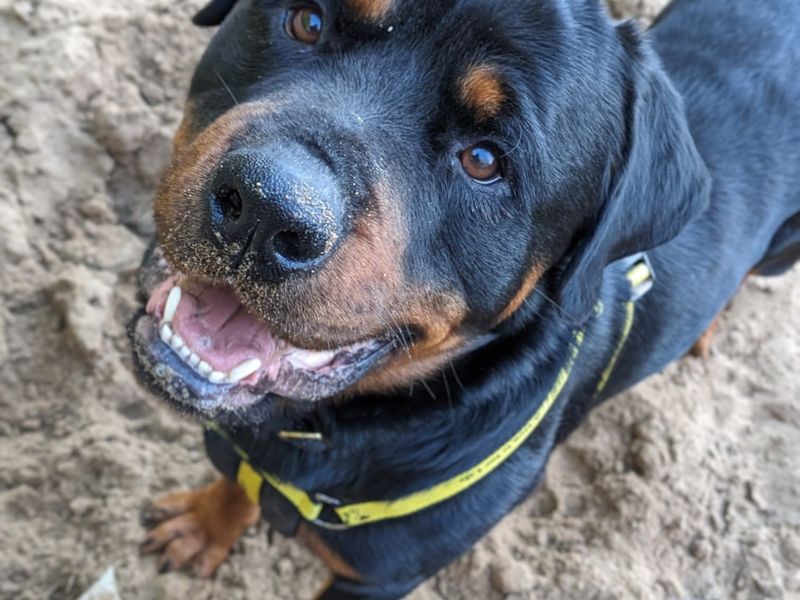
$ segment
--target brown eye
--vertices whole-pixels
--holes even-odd
[[[500,162],[495,149],[492,145],[485,143],[478,143],[463,150],[460,156],[462,167],[469,176],[480,183],[493,183],[501,178]]]
[[[288,34],[299,41],[308,44],[316,44],[319,40],[322,32],[323,20],[322,15],[319,9],[312,7],[303,7],[290,10],[287,16],[286,23],[286,29]]]

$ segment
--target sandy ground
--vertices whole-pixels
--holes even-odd
[[[145,497],[207,481],[213,475],[201,449],[198,426],[181,421],[138,388],[132,376],[124,325],[134,309],[134,273],[151,227],[149,204],[154,185],[168,158],[190,70],[209,35],[188,25],[196,0],[0,0],[0,416],[0,598],[75,598],[110,565],[116,567],[124,599],[220,598],[309,598],[325,576],[320,564],[296,544],[277,537],[270,546],[263,528],[248,534],[214,582],[197,582],[177,573],[157,578],[153,561],[137,557],[137,510]],[[414,594],[414,599],[800,598],[800,270],[780,280],[750,280],[725,318],[711,361],[685,360],[599,410],[553,457],[544,486],[472,551]],[[663,1],[618,2],[625,14],[653,15]]]

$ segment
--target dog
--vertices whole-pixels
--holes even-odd
[[[141,551],[160,554],[160,571],[191,569],[203,577],[213,574],[243,531],[262,518],[284,535],[300,537],[330,568],[334,577],[321,599],[398,599],[464,552],[537,486],[551,452],[595,406],[683,356],[721,312],[749,272],[777,276],[800,259],[800,4],[793,0],[755,4],[741,0],[674,0],[648,33],[610,18],[598,0],[444,0],[435,3],[404,0],[212,0],[194,19],[198,25],[219,27],[195,73],[170,164],[155,198],[156,239],[143,261],[141,284],[146,306],[130,326],[140,380],[172,405],[206,424],[206,450],[224,477],[200,490],[178,493],[148,504],[142,515],[149,532]]]

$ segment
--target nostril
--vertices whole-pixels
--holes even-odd
[[[283,231],[276,234],[273,240],[274,250],[278,255],[291,262],[302,262],[310,258],[314,258],[317,256],[308,256],[308,250],[311,244],[304,240],[302,236],[296,232],[290,231]]]
[[[321,232],[284,230],[277,233],[273,239],[273,250],[277,258],[291,264],[293,268],[311,263],[324,256],[329,250],[326,236]]]
[[[229,221],[237,221],[240,217],[242,213],[243,205],[242,199],[237,189],[228,187],[224,187],[219,189],[214,199],[218,215],[222,220]]]
[[[286,148],[268,145],[263,147],[234,149],[223,157],[206,189],[203,227],[212,243],[223,252],[233,268],[251,270],[266,280],[275,282],[301,272],[314,272],[333,252],[344,231],[344,204],[338,193],[337,182],[330,167],[303,147],[290,145]]]

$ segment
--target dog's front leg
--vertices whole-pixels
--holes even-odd
[[[210,577],[225,560],[236,542],[247,529],[257,523],[260,517],[260,509],[249,501],[243,489],[235,482],[221,477],[209,485],[194,491],[178,492],[148,503],[141,513],[142,525],[148,529],[147,538],[140,548],[143,554],[160,554],[159,565],[160,572],[189,569],[199,577]]]

